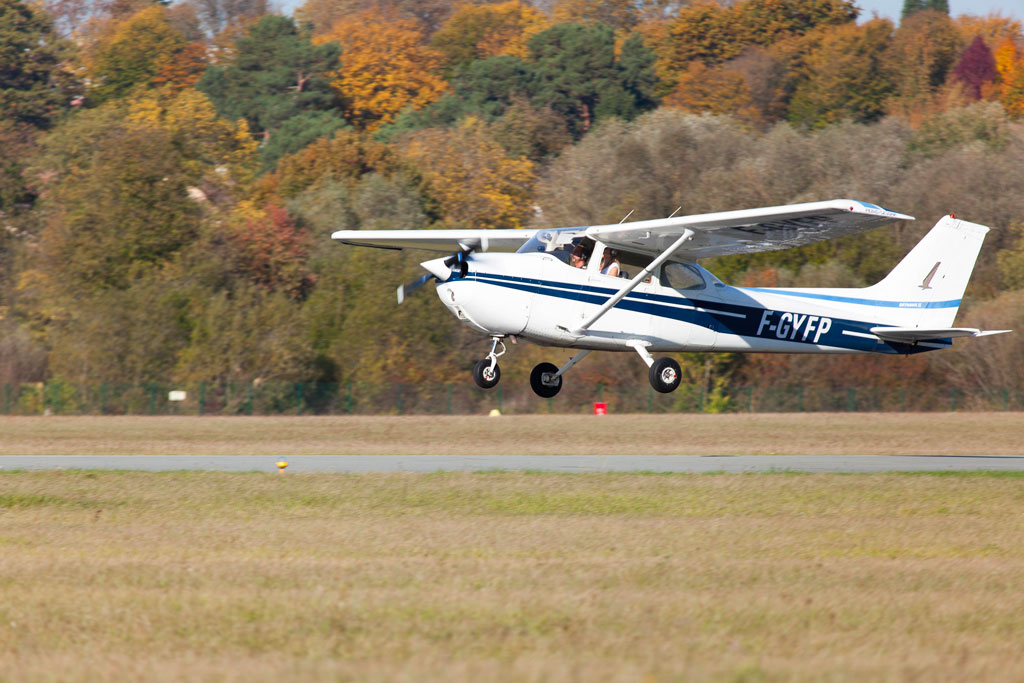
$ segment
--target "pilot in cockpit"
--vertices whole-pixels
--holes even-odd
[[[576,268],[585,268],[586,262],[585,253],[581,245],[577,245],[570,255],[570,265]]]

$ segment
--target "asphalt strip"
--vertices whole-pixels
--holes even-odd
[[[529,471],[567,473],[610,472],[698,473],[724,472],[730,473],[783,472],[832,473],[862,473],[944,471],[1024,471],[1024,455],[908,455],[895,456],[865,455],[843,456],[804,455],[780,456],[704,456],[686,455],[664,456],[611,455],[605,456],[513,455],[491,456],[411,455],[221,456],[66,456],[0,455],[0,470],[56,470],[60,469],[158,471],[213,471],[230,472],[277,471],[281,462],[286,462],[286,473],[368,473],[397,472],[426,473],[448,471]]]

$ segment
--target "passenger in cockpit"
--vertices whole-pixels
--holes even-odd
[[[620,273],[620,268],[617,251],[606,247],[602,255],[600,274],[608,275],[614,277],[618,277]]]

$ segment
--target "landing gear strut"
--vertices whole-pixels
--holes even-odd
[[[653,388],[660,393],[671,393],[679,386],[681,379],[681,368],[675,360],[665,357],[655,360],[647,350],[647,343],[640,341],[628,343],[640,356],[649,367],[649,380]]]
[[[500,379],[500,369],[497,363],[497,358],[506,353],[506,348],[500,337],[496,336],[492,338],[492,347],[486,358],[479,361],[475,364],[472,372],[474,380],[479,387],[486,389],[490,389],[497,385]],[[500,351],[497,349],[500,345]]]

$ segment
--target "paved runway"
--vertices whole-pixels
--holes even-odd
[[[336,473],[473,471],[503,470],[572,473],[594,472],[733,473],[787,471],[818,473],[860,473],[934,471],[1024,471],[1024,456],[965,456],[943,455],[899,456],[862,455],[858,456],[626,456],[450,456],[434,455],[412,456],[377,455],[369,456],[241,456],[0,456],[0,469],[109,469],[155,471],[185,470],[238,472],[255,471],[274,471],[278,460],[288,461],[287,473],[331,472]]]

